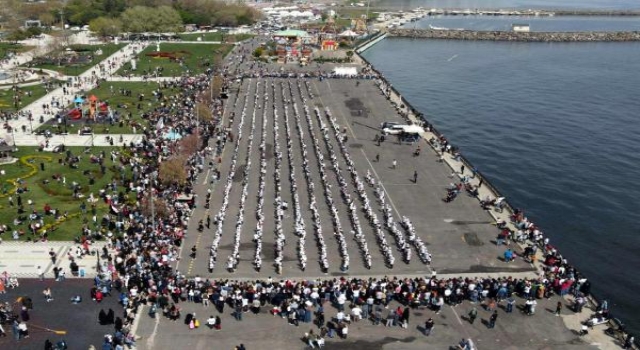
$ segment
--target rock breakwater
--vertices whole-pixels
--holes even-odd
[[[460,30],[442,30],[420,29],[404,29],[399,28],[389,30],[388,34],[392,37],[405,37],[429,39],[454,40],[469,40],[502,41],[537,42],[619,42],[640,41],[640,31],[604,32],[523,32],[501,31],[482,31]]]

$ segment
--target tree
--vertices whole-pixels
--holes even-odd
[[[213,118],[213,114],[210,107],[206,104],[199,101],[196,105],[196,111],[199,119],[206,122],[211,121]]]
[[[123,30],[134,33],[147,32],[179,32],[183,30],[182,19],[179,13],[174,9],[168,6],[162,6],[155,8],[140,6],[135,6],[122,13],[120,19],[123,24]]]
[[[183,24],[182,19],[179,14],[176,10],[168,6],[161,6],[154,10],[154,16],[149,19],[153,24],[153,28],[155,32],[183,32]]]
[[[352,56],[353,58],[354,52],[351,50],[350,50],[346,52],[346,55],[350,63],[352,60]]]
[[[150,218],[155,214],[156,222],[169,218],[170,213],[169,207],[164,199],[147,193],[141,200],[140,204],[140,208],[143,215]],[[151,204],[153,199],[153,205]]]
[[[201,143],[201,139],[195,134],[190,134],[179,141],[180,154],[184,159],[188,158],[192,156],[200,149]]]
[[[39,15],[38,19],[40,20],[43,25],[47,26],[51,26],[55,23],[56,19],[54,15],[52,13],[48,12],[47,12]]]
[[[116,36],[120,33],[122,28],[122,24],[119,19],[103,17],[99,17],[89,22],[89,26],[90,30],[97,34],[98,36],[103,38],[111,36]]]
[[[160,163],[159,170],[159,179],[163,184],[168,185],[173,183],[177,183],[179,185],[183,185],[186,183],[187,177],[185,158],[174,156]]]
[[[220,97],[224,83],[224,79],[220,76],[216,75],[212,78],[210,90],[211,88],[211,97],[212,99],[216,99]]]
[[[264,53],[264,49],[261,47],[259,47],[254,50],[253,55],[256,58],[260,58]]]

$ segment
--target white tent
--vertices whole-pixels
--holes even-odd
[[[350,30],[345,30],[345,31],[337,35],[340,37],[355,37],[359,35],[355,32]]]
[[[335,67],[334,69],[334,73],[335,75],[344,76],[355,76],[358,74],[357,69],[356,67]]]

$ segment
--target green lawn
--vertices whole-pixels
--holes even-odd
[[[114,148],[96,148],[85,153],[81,147],[68,147],[73,156],[81,156],[76,169],[61,162],[66,157],[65,153],[38,152],[35,147],[22,147],[14,155],[20,161],[9,165],[0,165],[0,170],[5,171],[0,177],[2,184],[0,195],[0,223],[8,226],[9,232],[3,234],[3,239],[7,241],[12,240],[12,230],[25,230],[20,240],[25,240],[29,237],[38,239],[43,229],[34,237],[29,230],[29,215],[35,210],[42,218],[50,240],[70,240],[81,234],[82,224],[87,223],[91,229],[97,228],[92,219],[92,205],[87,200],[92,192],[98,200],[94,202],[98,226],[103,215],[109,212],[107,204],[99,198],[99,190],[105,188],[114,179],[124,175],[114,165],[109,155]],[[21,194],[24,213],[18,213],[16,187],[13,182],[20,182],[19,187],[29,189]],[[104,162],[104,175],[99,164],[90,162],[92,155],[97,156],[103,151],[106,155]],[[47,203],[61,214],[57,221],[54,215],[44,215],[44,207]],[[80,188],[81,198],[74,198],[72,186],[75,182]],[[124,190],[120,185],[115,193],[111,189],[107,189],[107,194],[115,195]],[[81,206],[82,202],[86,203],[86,213],[82,213]],[[15,218],[20,218],[23,222],[14,226]],[[9,197],[13,198],[14,206],[10,205]],[[28,200],[33,200],[33,205],[29,207]],[[53,176],[59,176],[61,180],[56,180]],[[41,162],[45,170],[41,172]],[[124,176],[131,176],[128,172]],[[66,212],[67,218],[62,215]],[[65,178],[64,184],[61,177]],[[92,184],[90,178],[94,179]],[[133,194],[128,196],[134,198]]]
[[[159,106],[160,102],[153,94],[153,91],[159,89],[159,84],[155,82],[103,82],[100,86],[86,93],[86,96],[94,95],[99,98],[99,102],[105,102],[110,106],[113,111],[119,111],[121,116],[122,123],[116,123],[112,125],[105,123],[91,124],[86,126],[90,126],[95,134],[104,134],[108,133],[117,134],[129,134],[133,133],[133,125],[149,126],[147,120],[142,117],[143,113],[150,111],[154,108]],[[67,131],[71,134],[75,134],[86,124],[82,123],[72,123],[67,126]],[[54,132],[58,129],[49,125],[43,125],[38,128],[38,131],[43,131],[48,129]],[[172,95],[177,92],[170,89],[160,89],[165,97]],[[119,91],[122,89],[131,91],[131,96],[122,95]],[[144,94],[142,101],[139,101],[139,94]],[[142,128],[138,126],[137,133],[140,133]],[[139,103],[142,109],[137,109]],[[127,117],[130,112],[132,117]],[[64,126],[58,126],[59,129]]]
[[[202,37],[202,41],[233,42],[238,42],[254,37],[250,34],[243,34],[231,35],[224,32],[218,32],[196,33],[185,33],[179,34],[180,38],[185,41],[197,41],[197,37]]]
[[[182,62],[168,58],[160,57],[150,57],[145,54],[156,53],[156,45],[151,45],[138,54],[137,65],[136,71],[131,71],[131,64],[127,63],[116,73],[123,76],[130,74],[140,76],[149,74],[154,75],[158,69],[158,76],[179,76],[187,72],[191,75],[196,75],[205,71],[212,63],[216,55],[226,56],[232,48],[233,45],[203,44],[160,43],[160,51],[166,53],[171,53],[181,57]]]
[[[90,45],[71,45],[68,47],[77,52],[90,52],[93,58],[85,63],[66,65],[61,65],[45,63],[37,64],[39,63],[33,63],[27,64],[28,67],[33,68],[39,68],[53,70],[69,76],[76,76],[83,73],[125,46],[126,44],[117,44],[108,43],[110,44]],[[52,53],[51,54],[52,57],[57,57],[63,49]],[[97,50],[102,50],[102,55],[94,55]]]
[[[4,58],[9,52],[18,53],[30,50],[33,47],[29,46],[24,46],[20,44],[16,44],[7,42],[0,42],[0,59]]]
[[[19,87],[17,92],[10,88],[6,89],[0,89],[0,112],[5,111],[15,111],[25,107],[34,101],[43,96],[47,93],[44,86],[41,84],[23,87]],[[19,98],[17,107],[14,103],[14,97],[16,93]],[[28,92],[31,92],[31,96],[29,96]]]

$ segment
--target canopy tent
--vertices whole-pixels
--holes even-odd
[[[356,67],[335,67],[334,69],[334,73],[335,75],[344,76],[355,76],[358,74],[357,69]]]
[[[348,37],[350,38],[358,36],[358,33],[355,32],[351,30],[346,30],[341,33],[337,35],[340,37]]]

